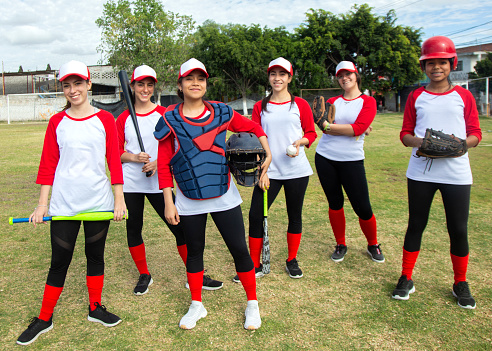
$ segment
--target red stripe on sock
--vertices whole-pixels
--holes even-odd
[[[295,258],[297,257],[297,255],[300,244],[302,233],[295,234],[287,232],[288,255],[288,259],[286,260],[290,261]]]
[[[190,290],[191,294],[191,299],[195,301],[202,301],[202,295],[201,297],[203,281],[204,270],[200,271],[202,272],[192,273],[187,272],[187,277]]]
[[[420,251],[411,252],[407,251],[403,248],[402,267],[402,275],[406,275],[409,281],[412,277],[413,271]]]
[[[38,318],[45,321],[49,320],[53,314],[54,308],[56,305],[62,291],[64,287],[56,287],[46,284],[45,286],[42,303],[40,313]]]
[[[469,261],[469,253],[468,255],[464,257],[460,257],[452,254],[450,254],[452,262],[454,274],[454,278],[455,284],[459,283],[460,282],[466,281],[466,277],[467,269]]]
[[[134,247],[129,247],[129,250],[134,261],[139,272],[139,274],[150,274],[148,270],[146,258],[146,252],[144,243]]]
[[[104,275],[100,275],[102,276],[86,276],[86,281],[88,289],[90,307],[91,311],[95,309],[95,307],[94,303],[98,303],[101,304],[101,299],[102,291],[104,283]]]
[[[187,255],[187,248],[186,244],[178,246],[177,245],[177,249],[180,256],[182,260],[186,267]]]
[[[255,268],[259,268],[261,263],[261,256],[263,245],[263,238],[257,238],[249,237],[249,245],[250,255],[254,264]]]
[[[251,271],[245,272],[237,272],[239,278],[241,282],[246,293],[247,298],[248,302],[250,300],[257,300],[256,289],[256,282],[255,271],[253,268]]]
[[[329,218],[332,230],[334,234],[336,241],[338,245],[346,245],[345,240],[346,223],[345,218],[344,211],[343,207],[338,210],[334,210],[329,207]]]
[[[377,225],[375,216],[374,215],[368,220],[363,220],[359,217],[359,223],[362,231],[367,239],[368,245],[372,246],[378,244],[377,237]]]

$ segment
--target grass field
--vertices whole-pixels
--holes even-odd
[[[304,273],[303,279],[290,279],[284,269],[287,251],[285,200],[281,194],[270,210],[269,221],[272,261],[272,274],[256,281],[263,325],[255,332],[243,330],[246,301],[242,286],[231,281],[235,273],[233,262],[211,219],[208,224],[205,263],[211,277],[224,281],[224,289],[203,293],[203,302],[209,313],[192,331],[178,329],[179,319],[187,312],[190,301],[189,291],[185,287],[185,269],[175,247],[174,237],[147,203],[144,227],[144,239],[147,247],[149,267],[155,282],[146,296],[135,296],[131,293],[139,275],[128,252],[124,222],[111,224],[106,247],[106,277],[102,303],[124,320],[114,329],[87,321],[88,296],[85,281],[85,259],[82,234],[79,239],[63,292],[54,313],[54,329],[29,346],[30,350],[215,350],[466,350],[492,350],[492,175],[492,118],[481,118],[483,140],[479,147],[470,151],[474,182],[472,189],[469,225],[470,257],[468,280],[477,304],[476,310],[465,310],[458,307],[451,293],[453,274],[449,253],[449,244],[440,194],[435,198],[414,277],[416,291],[408,301],[396,301],[389,297],[401,273],[401,254],[407,219],[406,168],[411,151],[398,141],[402,114],[381,114],[376,116],[373,133],[366,139],[366,168],[374,213],[378,221],[379,237],[386,260],[383,264],[373,263],[365,253],[366,242],[354,213],[346,201],[348,255],[343,262],[337,264],[329,259],[335,244],[328,220],[328,206],[316,174],[311,177],[305,201],[303,235],[298,260]],[[8,225],[8,216],[27,217],[37,204],[39,188],[35,182],[46,124],[0,124],[0,197],[1,215],[0,228],[2,269],[0,273],[0,350],[16,349],[15,340],[26,327],[30,318],[38,315],[50,258],[49,226],[40,226],[36,229],[26,224]],[[251,188],[241,188],[246,226],[251,194]],[[315,145],[307,153],[312,162]]]

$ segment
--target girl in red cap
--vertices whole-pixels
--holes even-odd
[[[319,179],[329,203],[329,219],[337,244],[331,258],[335,262],[342,262],[347,252],[345,236],[346,224],[344,210],[344,196],[342,188],[344,189],[353,209],[359,218],[360,227],[367,240],[367,253],[374,262],[385,262],[384,257],[377,239],[377,230],[376,219],[373,213],[370,200],[364,165],[364,139],[371,129],[371,125],[377,112],[375,98],[362,94],[360,89],[361,79],[353,62],[343,61],[336,66],[336,76],[338,83],[343,90],[343,94],[326,100],[327,110],[331,104],[335,109],[335,119],[333,123],[324,122],[322,126],[323,134],[316,149],[315,164]]]
[[[164,200],[162,192],[159,188],[158,179],[155,175],[157,170],[157,155],[158,143],[152,134],[156,124],[165,112],[165,108],[154,104],[151,100],[157,80],[155,70],[145,64],[135,68],[131,78],[132,95],[140,133],[146,152],[141,152],[136,131],[128,110],[123,112],[118,118],[116,122],[118,132],[119,150],[123,167],[124,183],[123,188],[125,201],[131,214],[126,222],[128,244],[130,252],[139,272],[139,278],[134,290],[134,295],[142,295],[148,292],[149,287],[153,281],[147,265],[145,245],[142,236],[144,202],[146,197],[154,209],[165,222],[175,237],[178,251],[184,263],[186,263],[187,249],[182,226],[169,225],[164,216]],[[203,282],[203,289],[210,290],[216,290],[224,286],[222,282],[211,279],[208,275],[204,275]],[[145,176],[150,171],[151,177]]]
[[[41,185],[41,189],[38,204],[28,220],[34,224],[42,223],[44,216],[71,216],[84,212],[103,211],[114,211],[114,219],[119,222],[124,217],[126,210],[123,194],[123,174],[118,151],[117,134],[114,118],[110,113],[97,109],[90,105],[88,95],[91,85],[89,70],[85,64],[77,61],[71,61],[60,67],[59,78],[67,103],[65,109],[51,117],[48,124],[36,183]],[[56,304],[63,289],[67,272],[72,258],[81,221],[52,221],[50,225],[52,253],[52,257],[39,316],[33,318],[31,324],[18,338],[17,343],[23,345],[33,343],[40,334],[47,332],[53,328],[52,315]],[[89,293],[89,311],[88,320],[100,323],[107,327],[113,327],[122,321],[119,317],[107,311],[101,303],[101,296],[104,278],[104,248],[110,221],[84,221],[85,249],[87,260],[87,285]],[[106,161],[111,174],[111,183],[106,175]],[[48,201],[50,189],[51,195],[48,211]],[[114,185],[114,198],[110,184]]]
[[[163,189],[165,204],[165,218],[173,225],[181,224],[184,230],[188,251],[186,266],[192,301],[188,313],[181,319],[179,326],[184,329],[193,329],[197,321],[208,314],[202,302],[203,253],[205,244],[205,229],[208,214],[210,214],[234,259],[236,270],[246,292],[248,302],[246,310],[244,328],[249,329],[258,329],[261,325],[261,321],[256,293],[255,270],[246,245],[243,219],[240,205],[242,201],[238,191],[231,178],[225,155],[227,130],[238,132],[252,132],[257,136],[267,155],[262,167],[261,182],[271,161],[271,155],[265,134],[259,125],[242,116],[223,103],[202,100],[207,88],[208,73],[203,63],[193,58],[181,65],[178,80],[178,94],[184,102],[169,106],[164,117],[159,120],[154,135],[159,141],[158,164],[159,187]],[[173,176],[177,183],[175,203],[172,196]]]
[[[428,39],[422,44],[420,63],[422,69],[431,81],[427,86],[418,88],[409,95],[405,109],[400,139],[405,146],[413,148],[406,175],[408,190],[409,219],[403,247],[402,274],[392,295],[393,299],[408,300],[409,294],[415,291],[412,275],[420,250],[422,235],[427,223],[434,194],[439,190],[442,196],[450,242],[450,254],[454,272],[454,281],[452,292],[461,308],[475,309],[476,303],[471,294],[466,278],[469,255],[467,228],[472,177],[468,153],[458,158],[441,158],[431,160],[431,167],[427,167],[428,159],[416,157],[416,151],[420,147],[427,128],[432,128],[465,140],[468,147],[476,147],[482,137],[475,100],[470,92],[459,86],[453,86],[449,76],[451,71],[457,68],[457,56],[454,44],[448,37],[436,36]]]
[[[254,188],[249,215],[249,242],[250,254],[255,266],[256,277],[263,276],[262,267],[260,260],[263,243],[263,192],[269,181],[268,196],[268,208],[274,202],[282,187],[284,188],[288,218],[287,236],[288,256],[286,263],[286,270],[291,278],[301,278],[303,274],[297,262],[297,254],[300,244],[302,232],[302,210],[304,197],[309,181],[309,177],[313,172],[305,153],[305,147],[309,147],[317,137],[314,126],[312,111],[306,100],[292,95],[287,88],[292,80],[293,70],[291,63],[282,56],[271,61],[267,70],[271,91],[269,95],[254,105],[252,120],[260,124],[267,135],[272,152],[272,162],[263,181]],[[292,148],[288,153],[286,147]],[[234,280],[239,282],[237,275]]]

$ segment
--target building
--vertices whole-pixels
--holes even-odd
[[[480,61],[486,57],[487,53],[492,52],[492,42],[487,44],[483,44],[465,47],[456,49],[458,57],[458,62],[457,69],[450,74],[451,79],[453,83],[460,84],[465,84],[468,79],[468,73],[475,72],[474,68],[478,61]]]

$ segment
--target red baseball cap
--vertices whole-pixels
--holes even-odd
[[[343,70],[345,70],[351,72],[357,72],[357,69],[354,63],[349,61],[342,61],[337,65],[336,70],[336,74],[334,75],[338,76],[338,73]]]
[[[179,72],[178,80],[179,78],[185,77],[195,70],[199,70],[203,72],[206,76],[208,78],[209,76],[203,63],[195,58],[192,58],[187,61],[181,65]]]
[[[148,77],[152,78],[155,82],[157,82],[156,73],[154,69],[146,65],[143,65],[136,67],[132,74],[131,78],[131,82],[138,81],[142,80]]]
[[[90,73],[88,67],[83,63],[79,61],[72,60],[62,65],[60,68],[58,76],[58,80],[61,81],[65,80],[68,76],[74,75],[78,76],[85,80],[89,80],[90,78]]]
[[[279,67],[290,73],[290,75],[293,75],[293,69],[292,65],[289,61],[282,57],[279,57],[279,58],[272,60],[269,64],[269,66],[267,72],[268,72],[275,67]]]

